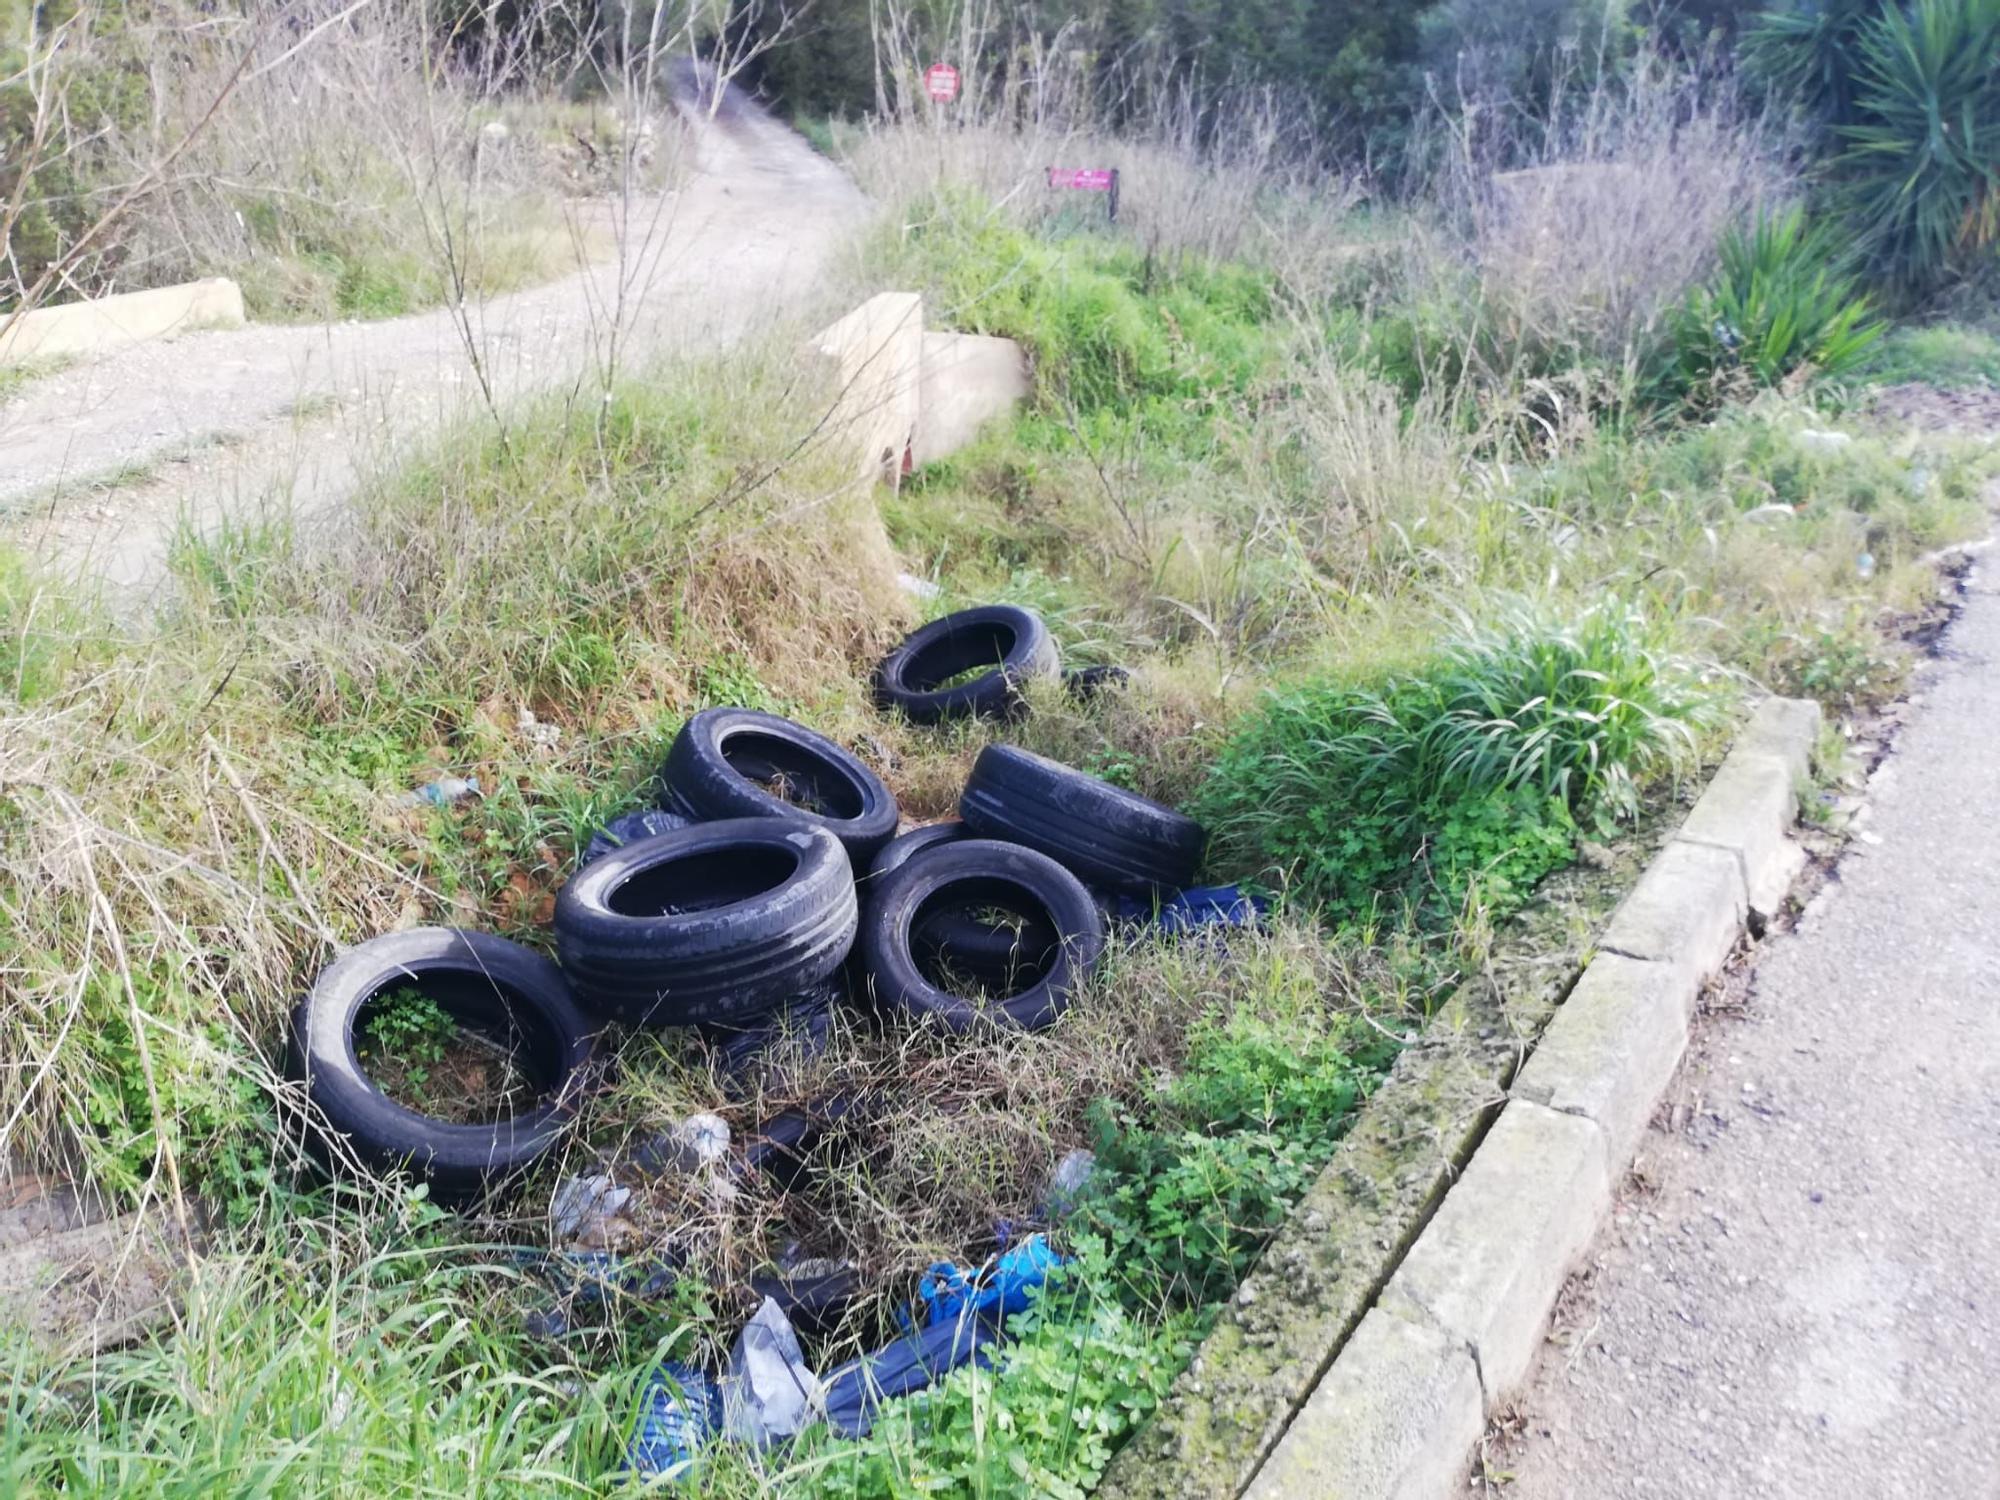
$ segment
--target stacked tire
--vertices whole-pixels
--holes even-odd
[[[491,935],[442,929],[393,934],[350,950],[322,974],[295,1014],[291,1058],[334,1148],[374,1170],[406,1168],[428,1179],[440,1197],[463,1202],[524,1169],[559,1139],[591,1077],[602,1024],[694,1027],[742,1036],[831,1002],[844,973],[884,1007],[958,1031],[987,1023],[1032,1030],[1052,1024],[1103,955],[1107,933],[1100,892],[1139,893],[1188,885],[1203,854],[1203,830],[1175,811],[1019,748],[991,744],[977,757],[955,820],[898,835],[898,804],[883,781],[845,747],[777,715],[718,707],[691,716],[665,758],[661,807],[598,839],[557,899],[553,921],[557,962]],[[408,987],[519,1049],[537,1095],[526,1110],[488,1125],[449,1125],[394,1104],[364,1072],[354,1038],[370,1008]],[[946,617],[914,633],[876,672],[877,701],[919,723],[1019,713],[1026,683],[1062,672],[1048,629],[1031,611],[999,605]],[[1075,689],[1094,692],[1123,677],[1100,673]]]

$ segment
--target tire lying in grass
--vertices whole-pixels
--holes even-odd
[[[912,949],[926,965],[942,965],[990,990],[1011,986],[1061,939],[1052,926],[1031,916],[1018,922],[983,921],[975,908],[962,906],[942,909],[927,915],[913,932]],[[957,819],[921,826],[892,840],[877,856],[870,869],[863,897],[895,870],[924,850],[976,837],[968,825]]]
[[[374,1171],[408,1170],[428,1180],[434,1199],[449,1203],[467,1202],[527,1167],[552,1147],[567,1128],[589,1080],[597,1025],[576,1005],[564,974],[544,956],[489,934],[454,929],[422,928],[381,936],[348,951],[322,972],[297,1011],[290,1043],[292,1075],[302,1079],[333,1158],[349,1154]],[[533,1107],[483,1124],[455,1124],[426,1116],[391,1100],[364,1069],[356,1045],[374,1007],[401,991],[415,991],[432,1001],[462,1026],[505,1042],[510,1062],[526,1074],[536,1090]]]
[[[865,870],[873,857],[895,834],[900,816],[893,794],[861,760],[828,738],[780,716],[742,708],[716,708],[698,712],[685,723],[668,754],[663,775],[673,801],[699,819],[771,817],[823,826],[842,841],[856,870]]]
[[[1192,883],[1204,850],[1207,835],[1198,823],[1154,801],[1011,745],[989,745],[979,754],[961,797],[960,816],[983,838],[1016,842],[1047,855],[1092,885],[1145,893],[1155,888],[1180,889]]]
[[[918,827],[895,837],[878,852],[867,870],[867,877],[872,881],[886,876],[923,850],[945,844],[975,837],[969,826],[959,820],[947,820]]]
[[[853,945],[858,915],[851,865],[840,841],[825,826],[753,816],[699,824],[616,849],[583,869],[558,894],[553,922],[558,956],[581,1002],[594,1013],[632,1025],[658,1026],[740,1022],[820,985],[837,971]]]
[[[952,1031],[967,1030],[983,1019],[1032,1031],[1050,1025],[1066,1006],[1078,983],[1101,959],[1105,944],[1104,920],[1093,898],[1077,878],[1045,855],[1014,845],[974,838],[922,851],[893,872],[872,896],[858,942],[863,966],[879,1003],[919,1015],[935,1016]],[[952,974],[948,952],[942,969],[925,958],[919,936],[937,913],[993,907],[1020,915],[1023,932],[1039,931],[1057,939],[1038,954],[1022,953],[1025,982],[1003,988],[991,998],[963,991],[984,987],[957,981],[978,976]]]
[[[1022,705],[1021,684],[1033,678],[1054,678],[1060,671],[1059,653],[1046,626],[1035,612],[1014,606],[994,604],[944,616],[915,631],[879,665],[874,683],[877,706],[900,712],[914,723],[931,724],[962,717],[1006,717]],[[958,682],[967,673],[982,669],[980,675]]]

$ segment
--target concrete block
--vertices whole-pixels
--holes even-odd
[[[1032,394],[1032,382],[1025,351],[1012,339],[945,332],[927,332],[922,336],[920,400],[912,453],[917,468],[966,447],[986,424],[1009,414]]]
[[[1750,909],[1769,916],[1796,874],[1800,857],[1787,836],[1797,817],[1797,780],[1788,761],[1763,751],[1736,749],[1725,760],[1676,835],[1680,840],[1728,851],[1736,858]]]
[[[1600,952],[1552,1020],[1511,1090],[1511,1096],[1592,1121],[1602,1134],[1607,1171],[1614,1182],[1638,1149],[1656,1106],[1684,1053],[1698,986],[1686,966],[1642,961]]]
[[[1421,1313],[1473,1352],[1488,1412],[1522,1383],[1529,1372],[1556,1297],[1572,1265],[1589,1244],[1611,1197],[1604,1137],[1593,1122],[1518,1099],[1508,1105],[1457,1184],[1390,1281],[1378,1305],[1383,1311]]]
[[[202,328],[241,327],[246,320],[242,296],[237,284],[225,278],[212,279],[36,309],[20,317],[0,338],[0,365],[107,351],[163,335]]]
[[[884,292],[876,295],[814,336],[812,346],[832,363],[837,392],[828,425],[842,432],[858,453],[865,475],[895,484],[912,449],[919,421],[923,363],[924,317],[922,298],[916,293]]]
[[[1478,1376],[1466,1348],[1426,1319],[1407,1319],[1378,1308],[1368,1313],[1248,1488],[1246,1500],[1437,1500],[1460,1487],[1466,1457],[1485,1427]]]
[[[1611,920],[1600,941],[1599,949],[1632,958],[1683,965],[1698,982],[1718,972],[1741,934],[1747,911],[1747,896],[1739,863],[1730,851],[1675,840],[1665,846]]]
[[[1822,719],[1820,705],[1810,700],[1777,698],[1773,696],[1760,703],[1738,735],[1731,754],[1772,756],[1786,764],[1794,787],[1804,783],[1810,773],[1811,754],[1818,740]]]

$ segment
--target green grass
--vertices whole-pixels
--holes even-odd
[[[1856,372],[1857,377],[1878,384],[1921,382],[1948,389],[2000,385],[2000,336],[1981,329],[1949,324],[1921,324],[1899,327],[1888,334]]]
[[[0,1115],[31,1163],[80,1160],[116,1196],[191,1193],[222,1210],[187,1325],[92,1366],[15,1346],[0,1427],[0,1488],[37,1491],[607,1493],[637,1390],[663,1353],[725,1350],[747,1308],[719,1293],[792,1236],[831,1224],[883,1294],[810,1354],[823,1367],[882,1337],[920,1269],[1028,1210],[1055,1159],[1093,1143],[1105,1165],[1066,1242],[1080,1261],[994,1372],[965,1372],[855,1445],[820,1436],[783,1457],[718,1456],[700,1491],[750,1495],[776,1471],[805,1494],[1009,1493],[1087,1486],[1170,1381],[1214,1309],[1327,1157],[1482,915],[1507,907],[1708,743],[1727,670],[1862,703],[1892,682],[1900,652],[1881,625],[1935,593],[1918,557],[1981,522],[1973,451],[1868,437],[1829,457],[1796,440],[1823,413],[1771,395],[1695,427],[1581,433],[1531,446],[1393,389],[1302,331],[1261,268],[1156,264],[1111,234],[1036,240],[968,211],[875,252],[874,284],[923,285],[936,316],[1028,339],[1037,360],[1034,409],[887,496],[856,495],[786,334],[728,359],[646,372],[611,393],[454,431],[359,497],[349,525],[312,543],[282,524],[241,524],[176,546],[178,595],[155,621],[105,620],[10,554],[0,566],[0,961],[10,987],[0,1026]],[[976,750],[996,733],[1206,815],[1217,825],[1216,871],[1283,882],[1293,899],[1273,932],[1219,943],[1125,942],[1057,1028],[1031,1037],[842,1026],[828,1055],[756,1100],[725,1092],[694,1037],[633,1038],[580,1126],[576,1160],[700,1108],[747,1132],[763,1111],[857,1080],[913,1102],[803,1206],[745,1193],[725,1215],[702,1203],[686,1289],[665,1304],[619,1307],[554,1348],[526,1341],[518,1317],[529,1292],[476,1243],[487,1234],[398,1193],[293,1196],[296,1145],[275,1105],[283,1014],[338,945],[420,920],[479,925],[545,945],[547,905],[592,829],[645,798],[685,715],[718,701],[778,708],[859,749],[918,820],[949,814]],[[1012,598],[1044,611],[1070,660],[1126,663],[1134,682],[1086,703],[1041,690],[1019,724],[919,730],[871,707],[867,673],[917,614],[893,583],[899,567],[939,579],[945,604]],[[408,809],[403,794],[438,775],[476,776],[486,795],[448,809]],[[684,1233],[692,1209],[669,1193],[645,1206],[655,1239]],[[551,1163],[518,1204],[531,1220],[564,1163]],[[524,736],[521,709],[557,735]]]

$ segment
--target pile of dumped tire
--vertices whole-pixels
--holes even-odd
[[[981,750],[961,795],[959,819],[902,832],[894,795],[861,760],[823,735],[770,713],[727,707],[700,711],[685,723],[663,766],[662,829],[587,860],[558,894],[553,921],[556,960],[491,934],[439,927],[398,932],[355,946],[322,972],[294,1016],[291,1059],[334,1154],[380,1172],[407,1170],[424,1177],[440,1202],[470,1202],[531,1165],[559,1141],[597,1075],[599,1039],[607,1024],[740,1031],[842,981],[858,1001],[958,1031],[987,1023],[1035,1030],[1052,1024],[1105,953],[1107,901],[1175,892],[1191,884],[1205,848],[1202,827],[1171,809],[1051,760],[997,742]],[[367,1013],[387,995],[414,987],[465,1027],[505,1039],[537,1089],[533,1106],[487,1124],[447,1124],[392,1101],[366,1073],[356,1043]],[[877,704],[921,724],[1019,713],[1026,683],[1061,673],[1056,648],[1043,622],[1029,610],[993,605],[943,617],[913,634],[877,669]],[[1072,689],[1093,692],[1102,678],[1072,673]]]

